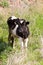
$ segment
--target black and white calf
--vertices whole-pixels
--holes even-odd
[[[23,47],[27,47],[28,39],[29,33],[29,29],[27,25],[30,23],[25,21],[27,20],[17,18],[14,16],[12,16],[8,18],[7,22],[9,30],[9,34],[8,39],[9,43],[11,43],[12,48],[13,46],[15,36],[19,38],[21,46]]]

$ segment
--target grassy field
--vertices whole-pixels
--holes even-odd
[[[43,56],[42,55],[43,52],[41,53],[41,50],[40,49],[42,48],[42,45],[41,45],[41,37],[43,37],[43,14],[39,13],[37,11],[36,12],[35,9],[30,7],[30,9],[26,11],[24,11],[21,13],[18,12],[18,10],[15,10],[13,14],[18,17],[23,18],[27,20],[30,21],[30,25],[28,26],[30,30],[30,36],[29,36],[28,47],[26,53],[27,53],[27,55],[26,58],[22,62],[20,65],[25,65],[26,64],[26,65],[29,65],[30,62],[30,65],[43,65]],[[21,49],[20,49],[20,45],[19,45],[18,39],[15,39],[17,44],[16,46],[15,49],[12,49],[10,46],[8,46],[8,26],[7,26],[7,20],[8,18],[11,14],[9,13],[10,11],[8,13],[6,16],[4,14],[0,13],[0,65],[6,65],[7,58],[9,57],[9,55],[14,53],[15,54],[15,53],[20,53]],[[7,5],[5,5],[6,7]],[[3,4],[3,3],[2,3]],[[4,6],[4,5],[3,6]],[[18,43],[17,42],[18,42]],[[27,64],[26,63],[27,63]]]

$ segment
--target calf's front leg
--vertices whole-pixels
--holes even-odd
[[[20,44],[22,49],[23,47],[24,49],[24,43],[22,38],[19,38]]]
[[[27,49],[28,39],[27,37],[24,41],[25,42],[25,46]]]

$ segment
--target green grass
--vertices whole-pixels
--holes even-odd
[[[17,12],[14,14],[18,17],[19,15],[22,19],[23,18],[29,21],[30,21],[29,30],[30,28],[30,33],[28,45],[27,57],[24,62],[25,63],[29,61],[36,61],[38,62],[34,65],[43,65],[43,58],[41,58],[41,56],[40,51],[36,50],[41,48],[40,43],[41,45],[40,36],[41,34],[43,37],[43,15],[36,12],[30,13],[31,14],[25,13],[22,14],[22,15]],[[11,54],[17,52],[15,51],[20,52],[20,47],[17,43],[17,45],[14,50],[13,48],[12,50],[12,48],[8,46],[8,27],[6,21],[8,17],[9,16],[6,17],[0,14],[0,59],[2,63],[2,65],[5,65],[6,63],[7,57],[8,59],[9,54]],[[5,6],[7,5],[2,3],[4,7]],[[16,43],[18,41],[16,38]],[[22,16],[20,16],[20,15],[21,15]]]
[[[4,7],[8,7],[9,5],[8,1],[7,0],[3,0],[0,2],[0,6]]]

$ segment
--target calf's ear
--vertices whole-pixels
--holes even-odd
[[[29,25],[30,22],[28,21],[27,20],[26,25]]]

